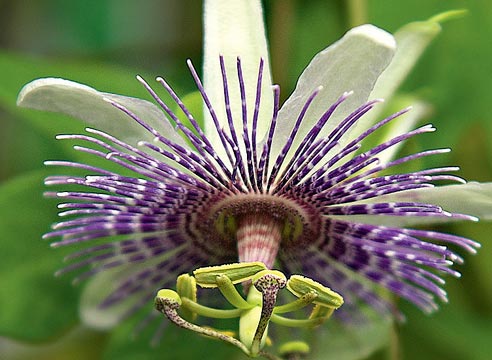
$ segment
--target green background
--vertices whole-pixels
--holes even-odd
[[[56,219],[56,202],[42,198],[42,179],[52,171],[41,164],[47,159],[78,159],[70,146],[54,140],[54,134],[83,130],[83,125],[66,117],[15,108],[15,99],[22,86],[33,79],[45,76],[63,77],[90,85],[100,90],[145,98],[150,98],[134,79],[136,73],[150,79],[162,74],[181,95],[193,90],[191,78],[186,70],[185,59],[190,58],[198,65],[201,60],[201,2],[190,0],[147,1],[113,0],[65,1],[61,0],[11,1],[0,2],[0,204],[0,359],[187,359],[202,358],[205,350],[208,358],[229,359],[239,355],[236,350],[216,342],[169,328],[160,347],[149,347],[150,329],[134,340],[130,336],[134,319],[109,332],[103,332],[82,328],[78,324],[77,303],[82,287],[71,287],[69,276],[55,279],[52,274],[60,267],[66,250],[53,250],[39,238]],[[336,40],[352,25],[366,21],[393,32],[408,22],[426,19],[442,11],[465,8],[469,11],[466,17],[443,24],[443,31],[432,44],[402,87],[401,92],[415,94],[433,105],[433,111],[425,121],[433,123],[438,129],[437,135],[424,137],[407,145],[413,150],[435,147],[452,147],[453,151],[441,160],[446,164],[455,164],[461,167],[460,175],[470,180],[487,181],[492,180],[492,115],[490,110],[492,74],[492,2],[487,0],[465,1],[418,0],[316,1],[274,0],[265,2],[265,14],[269,35],[274,80],[281,85],[284,98],[290,93],[300,72],[317,52]],[[394,328],[389,338],[391,345],[372,354],[370,359],[488,359],[492,329],[492,227],[490,223],[458,224],[440,229],[476,239],[484,244],[478,255],[466,257],[462,280],[448,279],[449,301],[437,314],[429,316],[406,304],[400,304],[408,319],[406,324]],[[316,359],[345,358],[334,348],[324,348]],[[346,345],[354,349],[347,359],[367,356],[358,346]],[[373,341],[368,333],[366,341]]]

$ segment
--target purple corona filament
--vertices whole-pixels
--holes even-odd
[[[46,193],[67,202],[60,204],[61,216],[68,219],[55,225],[45,238],[59,238],[52,246],[86,243],[91,245],[67,257],[72,263],[58,272],[80,271],[74,281],[81,281],[102,271],[123,265],[135,265],[135,269],[101,304],[106,307],[135,295],[135,303],[127,315],[136,311],[152,299],[157,289],[172,286],[178,274],[203,266],[243,261],[261,261],[269,267],[277,267],[286,273],[301,273],[327,285],[343,295],[346,304],[340,313],[342,317],[363,302],[382,313],[400,314],[389,303],[377,295],[370,283],[376,284],[413,303],[427,313],[437,309],[436,298],[446,302],[442,274],[459,275],[451,266],[464,260],[447,246],[457,246],[474,253],[479,244],[466,238],[432,231],[366,224],[359,217],[366,215],[438,217],[472,220],[470,216],[449,213],[435,205],[409,201],[379,202],[378,197],[407,190],[433,187],[436,181],[463,182],[460,178],[446,174],[458,168],[444,167],[415,172],[380,175],[384,171],[413,160],[443,153],[449,149],[429,150],[400,158],[387,163],[379,163],[378,154],[416,135],[434,131],[430,125],[420,127],[362,152],[361,143],[370,135],[408,110],[404,110],[379,122],[339,149],[340,140],[378,101],[363,104],[344,119],[326,136],[318,136],[336,110],[351,94],[345,93],[317,120],[301,141],[294,142],[310,108],[321,88],[314,91],[298,114],[289,138],[275,157],[271,157],[279,107],[279,88],[274,86],[274,107],[265,139],[258,139],[257,127],[262,96],[261,90],[264,62],[260,61],[257,84],[245,84],[240,58],[236,61],[241,103],[241,128],[237,128],[230,106],[230,85],[223,58],[220,58],[225,104],[226,120],[221,122],[193,66],[187,63],[218,135],[219,143],[213,144],[170,86],[161,78],[157,79],[190,121],[191,128],[187,128],[144,80],[137,77],[189,145],[178,144],[157,131],[125,107],[113,101],[107,100],[138,123],[156,139],[151,143],[142,141],[135,147],[96,129],[87,129],[88,135],[64,135],[57,138],[80,141],[85,146],[75,146],[76,150],[101,158],[123,169],[115,172],[89,165],[63,161],[48,161],[48,165],[77,168],[91,174],[84,177],[70,176],[51,176],[46,179],[46,185],[78,186],[78,190]],[[255,99],[247,99],[245,87],[255,85]],[[255,101],[252,114],[246,104]]]

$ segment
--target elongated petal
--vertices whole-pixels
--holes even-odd
[[[391,195],[394,197],[398,197],[403,200],[405,199],[437,205],[450,212],[472,215],[484,220],[488,220],[492,219],[492,182],[486,183],[470,182],[465,184],[453,185],[406,191],[399,194]],[[384,197],[383,201],[388,201]]]
[[[224,93],[222,77],[219,61],[219,56],[223,56],[229,80],[229,89],[232,114],[237,128],[241,129],[242,116],[241,101],[236,65],[237,57],[240,57],[242,66],[246,93],[248,116],[250,120],[255,107],[256,85],[260,59],[264,59],[264,65],[260,109],[257,130],[260,140],[266,132],[272,116],[273,108],[273,96],[268,53],[261,2],[257,0],[246,1],[242,0],[207,0],[204,4],[204,85],[222,126],[226,126],[227,117],[224,105]],[[207,111],[205,111],[205,132],[214,145],[220,143],[215,127]]]
[[[470,182],[465,184],[452,185],[429,188],[424,188],[404,191],[399,193],[391,194],[378,197],[377,201],[389,202],[396,201],[410,201],[422,203],[433,204],[441,207],[446,211],[450,213],[470,215],[469,220],[475,217],[485,220],[492,220],[492,182],[485,183]],[[369,216],[365,215],[348,217],[340,216],[340,219],[347,219],[364,223],[389,225],[402,227],[445,222],[456,220],[466,220],[466,217],[458,216],[429,217],[415,216],[396,217],[388,216]],[[371,203],[371,201],[364,201],[360,203]]]
[[[75,117],[100,130],[110,133],[119,139],[134,145],[139,141],[143,140],[152,141],[154,136],[128,116],[105,100],[109,99],[127,108],[148,124],[174,141],[182,145],[186,146],[185,142],[177,133],[161,111],[153,104],[145,100],[100,92],[88,86],[60,78],[43,78],[31,82],[24,86],[18,97],[17,104],[22,107],[61,113]]]
[[[278,129],[273,140],[272,149],[272,156],[277,155],[289,138],[295,122],[302,108],[312,94],[321,86],[323,87],[310,106],[293,144],[294,148],[300,143],[310,129],[325,112],[328,104],[332,104],[345,92],[353,91],[353,94],[344,101],[330,118],[324,129],[320,132],[320,136],[327,135],[341,121],[350,113],[365,102],[368,98],[378,78],[391,61],[395,51],[395,42],[392,35],[372,25],[363,25],[348,31],[342,39],[316,55],[300,77],[295,90],[282,107],[278,116]]]
[[[380,76],[371,94],[371,98],[382,98],[388,101],[404,80],[412,69],[432,40],[440,33],[441,27],[439,23],[431,19],[427,21],[415,22],[410,23],[404,26],[394,34],[397,46],[395,55],[391,63]],[[353,132],[354,135],[362,132],[373,124],[379,117],[383,107],[381,106],[376,108],[359,121]]]

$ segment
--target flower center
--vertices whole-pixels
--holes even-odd
[[[315,239],[319,236],[320,218],[315,208],[299,201],[283,197],[260,194],[239,194],[220,199],[210,208],[204,209],[205,216],[199,218],[207,219],[198,225],[199,232],[204,236],[208,248],[216,254],[234,253],[237,245],[237,252],[240,262],[247,262],[262,261],[267,267],[272,268],[280,248],[288,248],[292,246],[298,246]]]

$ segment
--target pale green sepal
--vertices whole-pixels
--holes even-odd
[[[390,140],[395,137],[402,135],[416,128],[418,123],[432,112],[432,105],[412,96],[397,96],[391,103],[390,112],[396,112],[408,107],[411,104],[410,111],[407,112],[399,116],[396,120],[389,123],[382,128],[381,129],[382,132],[378,139],[378,145]],[[374,165],[381,165],[394,160],[398,152],[405,143],[403,141],[392,146],[378,155],[379,162]]]
[[[199,268],[193,272],[198,285],[205,288],[214,288],[218,287],[217,282],[217,277],[223,275],[227,276],[231,281],[234,284],[240,283],[249,280],[257,273],[263,270],[266,270],[266,266],[260,262],[252,262],[248,263],[236,263],[224,265]]]
[[[123,299],[122,301],[110,307],[104,309],[100,307],[101,302],[109,295],[116,290],[120,283],[121,279],[127,278],[134,273],[135,269],[128,265],[125,269],[113,269],[107,270],[96,275],[86,284],[81,296],[79,303],[79,314],[81,322],[90,328],[101,330],[108,330],[119,324],[125,313],[135,305],[135,299],[131,297]]]
[[[33,81],[24,86],[19,95],[17,101],[18,106],[40,110],[62,113],[82,120],[91,127],[108,133],[123,141],[135,146],[141,141],[153,141],[154,136],[130,117],[104,99],[113,101],[125,107],[160,133],[165,134],[167,138],[183,146],[188,147],[183,139],[174,129],[162,111],[155,105],[147,101],[135,98],[100,92],[88,86],[60,78],[41,78]]]
[[[227,118],[224,103],[224,93],[221,73],[219,63],[219,55],[224,57],[229,87],[232,114],[237,131],[242,128],[241,104],[236,65],[237,57],[241,58],[247,101],[248,117],[251,122],[255,103],[257,78],[260,59],[264,60],[264,64],[260,113],[257,130],[260,141],[268,129],[273,114],[273,95],[268,52],[261,1],[257,0],[205,0],[204,5],[204,66],[203,76],[204,86],[220,122],[223,127],[227,128]],[[204,129],[208,137],[214,145],[220,143],[215,127],[207,110],[204,109],[205,118]],[[224,151],[220,145],[215,148],[220,155],[224,155]]]
[[[396,53],[390,64],[384,71],[378,79],[370,96],[371,99],[384,99],[387,104],[401,84],[406,78],[431,42],[441,31],[441,27],[440,23],[458,17],[463,16],[463,10],[455,10],[439,14],[425,21],[413,22],[405,25],[397,31],[394,35],[396,42]],[[378,121],[385,106],[377,106],[358,121],[351,134],[347,140],[351,140]]]
[[[340,295],[328,288],[317,282],[313,280],[300,275],[294,275],[290,277],[287,283],[287,289],[292,293],[298,297],[303,296],[310,292],[315,291],[318,295],[313,301],[314,304],[318,304],[324,306],[334,308],[339,308],[343,303],[343,299]]]
[[[272,148],[272,156],[274,160],[289,138],[297,118],[308,98],[321,86],[322,89],[311,104],[292,146],[294,150],[305,137],[307,133],[329,107],[345,92],[354,91],[338,108],[318,136],[325,136],[332,130],[347,116],[354,110],[366,102],[379,76],[389,64],[395,51],[395,41],[392,35],[372,25],[363,25],[350,30],[338,41],[315,56],[301,75],[293,93],[284,104],[279,112],[277,130],[273,139]],[[273,165],[274,161],[269,162]]]
[[[122,283],[127,280],[132,276],[144,269],[152,268],[152,266],[178,253],[182,250],[183,244],[149,261],[137,263],[130,263],[114,268],[110,268],[93,275],[86,283],[80,298],[79,305],[79,314],[82,323],[89,327],[101,330],[108,330],[120,323],[130,309],[135,306],[135,303],[140,300],[139,293],[124,297],[118,302],[108,307],[103,308],[99,305],[109,296],[113,295]],[[123,255],[122,259],[128,260]]]

